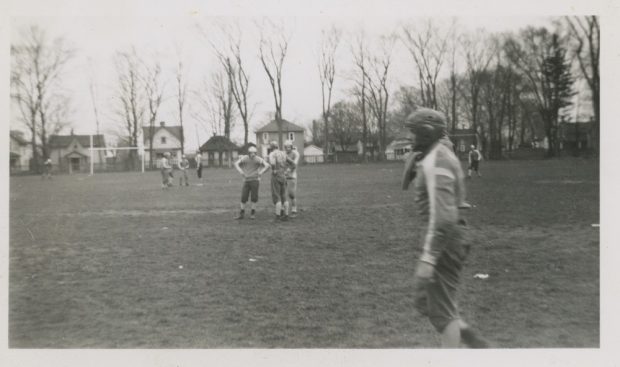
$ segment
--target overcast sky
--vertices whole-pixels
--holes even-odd
[[[173,126],[179,120],[176,108],[174,74],[179,53],[186,67],[190,90],[200,91],[203,79],[208,77],[219,67],[207,39],[214,40],[214,22],[236,23],[240,25],[244,41],[242,52],[250,78],[250,103],[255,106],[250,129],[250,141],[256,139],[251,132],[266,123],[274,110],[272,94],[268,80],[258,58],[258,33],[255,21],[267,10],[281,18],[291,38],[283,72],[283,117],[302,126],[308,126],[321,114],[321,91],[317,68],[317,51],[322,30],[334,25],[344,31],[336,62],[337,73],[334,90],[334,101],[349,97],[352,67],[349,36],[363,29],[372,46],[380,35],[399,31],[403,23],[421,21],[416,12],[399,12],[398,6],[377,11],[362,6],[350,8],[345,17],[335,10],[347,2],[337,2],[325,8],[332,11],[310,11],[307,16],[295,11],[281,14],[269,8],[247,12],[236,8],[224,17],[213,16],[197,7],[182,12],[171,2],[154,1],[150,12],[138,12],[136,6],[124,5],[107,12],[98,12],[106,16],[93,16],[85,10],[65,11],[15,11],[10,23],[10,38],[12,43],[19,42],[21,28],[37,24],[51,35],[64,37],[77,52],[64,76],[64,85],[71,91],[72,103],[71,124],[77,134],[89,134],[95,131],[95,121],[89,87],[91,80],[96,88],[96,101],[103,133],[117,128],[121,122],[115,111],[117,79],[114,63],[114,53],[135,47],[144,59],[159,59],[164,70],[165,92],[166,99],[160,109],[158,118]],[[465,32],[483,29],[489,33],[515,31],[528,26],[550,25],[551,17],[542,11],[540,15],[525,15],[513,9],[512,14],[491,14],[472,15],[470,11],[456,18],[460,32]],[[393,55],[393,64],[389,74],[392,93],[398,85],[418,85],[412,58],[402,43],[397,42]],[[184,118],[187,145],[192,149],[205,141],[212,133],[208,126],[197,122],[193,115],[201,109],[191,95]],[[239,117],[232,131],[232,139],[238,142],[243,140],[242,124]],[[455,15],[447,11],[445,16],[432,15],[433,22],[447,26]],[[18,126],[12,115],[12,126]],[[143,3],[136,0],[127,4]],[[201,34],[199,27],[206,31]]]

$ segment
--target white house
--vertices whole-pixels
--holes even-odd
[[[90,153],[91,135],[50,135],[48,146],[50,150],[49,155],[53,165],[57,167],[61,171],[72,173],[77,172],[85,172],[89,171],[91,155]],[[100,134],[98,135],[92,135],[92,140],[93,148],[102,148],[106,146],[104,136]],[[100,151],[92,155],[94,165],[105,163],[105,156],[104,152]]]
[[[12,130],[10,132],[10,173],[28,171],[29,169],[29,162],[32,157],[32,151],[28,141],[24,137],[22,131]]]
[[[402,139],[395,139],[387,146],[385,152],[387,160],[404,160],[408,153],[412,151],[412,145],[409,141]]]
[[[274,120],[257,130],[256,131],[257,152],[263,157],[267,157],[268,146],[270,141],[278,141],[278,127],[276,121]],[[283,119],[282,122],[282,126],[283,140],[291,140],[299,153],[300,153],[300,160],[303,161],[304,144],[305,140],[304,132],[304,128]]]
[[[317,145],[310,144],[305,147],[303,151],[304,162],[309,163],[323,163],[324,159],[324,153],[322,148],[315,146]]]
[[[181,141],[183,134],[182,126],[167,126],[163,120],[159,126],[153,127],[152,131],[153,141],[153,145],[152,149],[154,162],[158,162],[165,152],[170,152],[174,161],[182,156]],[[143,136],[145,156],[145,161],[150,162],[150,147],[151,127],[143,127]]]

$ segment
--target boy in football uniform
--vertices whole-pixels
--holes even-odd
[[[416,204],[420,213],[427,221],[423,241],[423,250],[415,271],[416,307],[420,313],[428,317],[431,323],[441,335],[441,343],[443,348],[458,348],[461,342],[472,348],[485,348],[490,345],[460,318],[456,297],[457,289],[462,268],[470,247],[463,243],[464,221],[459,215],[459,208],[465,209],[471,207],[465,201],[465,190],[463,174],[459,161],[453,152],[452,144],[447,136],[446,120],[443,114],[434,110],[422,108],[409,115],[405,125],[414,135],[414,154],[405,169],[415,169],[415,175],[405,171],[404,180],[413,180]],[[403,188],[407,186],[404,181]]]
[[[171,186],[172,186],[172,179],[171,181],[172,173],[172,167],[170,163],[170,154],[169,152],[165,152],[161,160],[161,167],[160,167],[162,178],[162,188],[165,189]]]
[[[468,178],[471,178],[472,172],[473,171],[475,171],[478,177],[482,177],[479,171],[479,166],[481,159],[482,161],[482,156],[479,150],[473,145],[471,145],[469,154],[468,155],[468,161],[469,165],[468,170]]]
[[[187,170],[189,167],[189,161],[183,153],[182,157],[177,164],[180,171],[180,186],[184,186],[182,185],[185,184],[185,186],[189,186],[188,179]]]
[[[271,166],[272,171],[271,184],[273,202],[275,206],[275,210],[276,220],[288,221],[289,203],[287,199],[287,185],[286,172],[293,164],[284,151],[280,150],[277,142],[273,141],[270,144],[271,151],[268,156],[268,162]]]
[[[300,156],[299,153],[294,146],[292,140],[288,140],[284,142],[285,154],[286,152],[287,157],[290,162],[287,169],[285,173],[287,181],[287,194],[290,201],[291,217],[295,217],[297,214],[297,203],[296,199],[297,179],[297,168]]]
[[[234,164],[234,165],[237,170],[244,178],[242,189],[240,209],[239,215],[235,219],[243,219],[244,217],[246,204],[249,196],[251,199],[251,210],[250,219],[255,219],[255,213],[258,197],[260,177],[264,172],[270,168],[269,164],[265,160],[258,156],[256,147],[250,146],[248,149],[248,155],[241,156]]]

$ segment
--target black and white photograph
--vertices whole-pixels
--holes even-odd
[[[3,46],[1,107],[10,158],[6,177],[2,264],[3,356],[7,366],[121,365],[144,366],[234,365],[342,366],[459,365],[471,363],[497,365],[612,365],[609,348],[616,340],[618,288],[614,266],[613,165],[614,128],[620,48],[617,5],[612,1],[524,2],[491,6],[485,3],[377,1],[283,2],[62,1],[57,4],[30,0],[7,3],[0,25]]]

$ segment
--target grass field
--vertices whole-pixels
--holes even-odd
[[[412,283],[416,258],[419,254],[420,223],[412,203],[412,193],[399,190],[401,163],[386,164],[305,166],[300,168],[299,196],[301,215],[291,222],[273,222],[268,177],[261,184],[257,220],[235,221],[241,184],[235,170],[206,170],[206,184],[161,190],[158,172],[60,176],[46,182],[37,177],[12,177],[10,181],[9,342],[11,348],[436,348],[440,341],[427,320],[414,312]],[[481,166],[484,178],[468,180],[468,199],[478,207],[467,213],[474,248],[464,272],[460,299],[463,315],[500,348],[599,347],[599,229],[591,225],[599,222],[599,182],[598,161],[571,160],[486,162]],[[478,272],[490,275],[487,279],[473,278]]]

